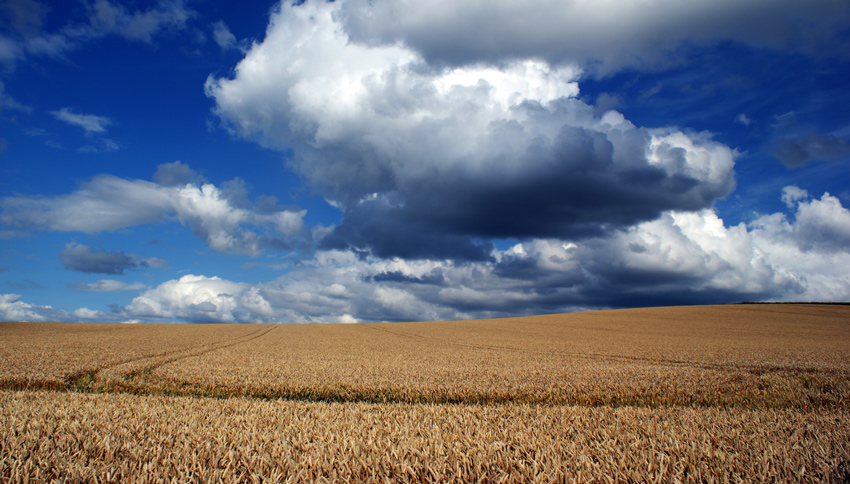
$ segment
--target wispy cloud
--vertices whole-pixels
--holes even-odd
[[[114,141],[110,139],[106,138],[102,138],[98,140],[98,145],[90,144],[79,147],[77,151],[84,153],[99,153],[120,150],[120,145]]]
[[[31,128],[24,131],[26,135],[36,137],[40,137],[47,136],[49,135],[48,131],[43,128]]]
[[[69,288],[77,290],[97,292],[104,292],[123,291],[144,289],[146,286],[142,283],[138,282],[132,283],[128,283],[121,281],[109,279],[101,279],[94,283],[77,282],[68,286]]]
[[[19,281],[11,281],[6,284],[15,289],[24,290],[42,289],[44,286],[40,283],[31,279],[26,279]]]
[[[196,15],[193,10],[186,8],[185,2],[181,0],[171,1],[161,1],[154,7],[147,10],[128,11],[124,5],[112,3],[107,0],[96,0],[93,5],[90,18],[91,26],[94,31],[102,34],[111,33],[120,35],[126,38],[151,43],[155,35],[165,30],[183,28],[190,19]]]
[[[752,119],[750,118],[745,114],[741,113],[735,119],[736,122],[745,126],[750,126],[752,123]]]
[[[66,24],[52,30],[45,30],[45,17],[50,8],[37,0],[18,0],[13,2],[7,2],[11,16],[11,26],[0,37],[0,61],[11,67],[21,60],[34,56],[61,57],[85,44],[106,36],[115,35],[131,40],[153,43],[156,36],[163,32],[183,29],[189,20],[196,16],[195,11],[185,6],[184,0],[162,0],[146,10],[129,10],[124,5],[106,0],[96,0],[86,5],[87,10],[84,22]]]
[[[4,92],[5,87],[1,80],[0,82],[0,113],[4,110],[10,110],[28,113],[33,112],[34,108],[19,102],[9,95]],[[2,60],[2,55],[0,55],[0,60]]]
[[[80,127],[84,129],[86,133],[103,133],[112,122],[109,118],[102,116],[87,114],[77,114],[72,112],[69,108],[65,107],[55,111],[50,112],[55,118],[72,125]]]
[[[237,40],[225,23],[222,20],[212,23],[213,33],[213,38],[217,45],[223,50],[233,49],[238,47]]]

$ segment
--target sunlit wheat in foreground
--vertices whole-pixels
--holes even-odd
[[[112,482],[157,480],[250,482],[255,481],[454,481],[817,482],[850,480],[850,307],[819,305],[739,305],[609,311],[483,321],[323,326],[251,326],[0,324],[0,435],[0,481],[57,480]]]

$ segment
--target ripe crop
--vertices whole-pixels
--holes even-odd
[[[119,481],[175,477],[179,480],[298,481],[319,479],[357,481],[552,481],[593,480],[683,482],[759,480],[795,482],[842,481],[850,476],[850,307],[821,305],[735,305],[605,311],[495,320],[315,326],[1,324],[0,397],[0,479]]]

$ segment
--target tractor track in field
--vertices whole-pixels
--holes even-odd
[[[97,381],[107,377],[106,372],[112,373],[117,372],[120,379],[124,380],[141,376],[163,366],[180,360],[198,356],[260,338],[268,334],[276,328],[276,326],[270,326],[239,337],[223,341],[198,346],[153,357],[136,359],[116,365],[99,369],[94,376]],[[130,365],[135,367],[147,360],[151,360],[151,364],[143,364],[139,367],[122,372],[119,367]],[[109,379],[104,382],[109,383]]]
[[[133,379],[150,372],[157,368],[176,361],[201,355],[256,339],[264,336],[274,330],[277,326],[271,326],[267,328],[261,328],[245,335],[217,342],[209,343],[176,350],[165,351],[157,354],[127,359],[111,364],[99,367],[82,370],[66,375],[62,383],[51,381],[42,381],[28,378],[24,381],[14,380],[8,380],[0,382],[0,388],[14,390],[25,390],[42,389],[58,391],[65,390],[95,390],[110,387],[117,388],[129,386],[129,379]],[[121,367],[130,367],[123,371]]]

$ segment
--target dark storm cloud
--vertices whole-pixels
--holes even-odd
[[[541,135],[519,140],[521,151],[502,168],[504,153],[488,153],[476,161],[486,169],[472,170],[458,163],[437,177],[423,174],[408,182],[396,185],[391,195],[344,205],[343,222],[326,241],[327,247],[369,250],[381,257],[426,258],[468,260],[488,259],[492,246],[487,240],[505,238],[562,238],[577,239],[596,236],[656,218],[666,210],[698,210],[710,206],[713,201],[728,194],[733,184],[730,177],[707,181],[704,173],[691,175],[680,168],[688,166],[688,147],[665,144],[645,130],[630,128],[626,134],[620,130],[600,131],[564,125],[551,140]],[[651,162],[645,151],[653,142],[657,144]],[[500,133],[494,132],[487,137],[497,144]],[[563,103],[586,106],[571,99]]]
[[[411,215],[403,208],[389,207],[378,201],[361,203],[354,208],[345,211],[343,222],[319,243],[322,249],[349,249],[365,254],[369,253],[379,257],[426,258],[440,259],[479,260],[488,259],[493,246],[491,242],[477,242],[469,235],[447,233],[443,228]]]
[[[774,291],[766,292],[744,292],[718,289],[710,290],[697,290],[683,286],[669,287],[660,287],[656,286],[644,289],[636,287],[628,287],[626,291],[615,293],[609,287],[586,288],[582,291],[580,302],[591,306],[615,308],[648,307],[725,304],[749,301],[759,301],[779,297],[778,293]]]
[[[409,284],[441,285],[445,283],[445,280],[442,274],[438,273],[433,273],[421,276],[407,275],[400,271],[389,271],[374,275],[370,279],[371,281],[380,283],[385,282],[389,282]]]
[[[123,275],[126,270],[130,270],[147,267],[162,267],[166,264],[164,260],[152,258],[139,260],[137,256],[119,251],[106,252],[102,249],[93,250],[88,246],[73,243],[68,245],[60,252],[59,257],[66,269],[79,272],[118,275]]]
[[[850,143],[845,139],[830,135],[821,135],[811,133],[798,138],[786,138],[779,141],[774,153],[778,160],[790,168],[800,167],[814,160],[834,160],[850,154]]]

